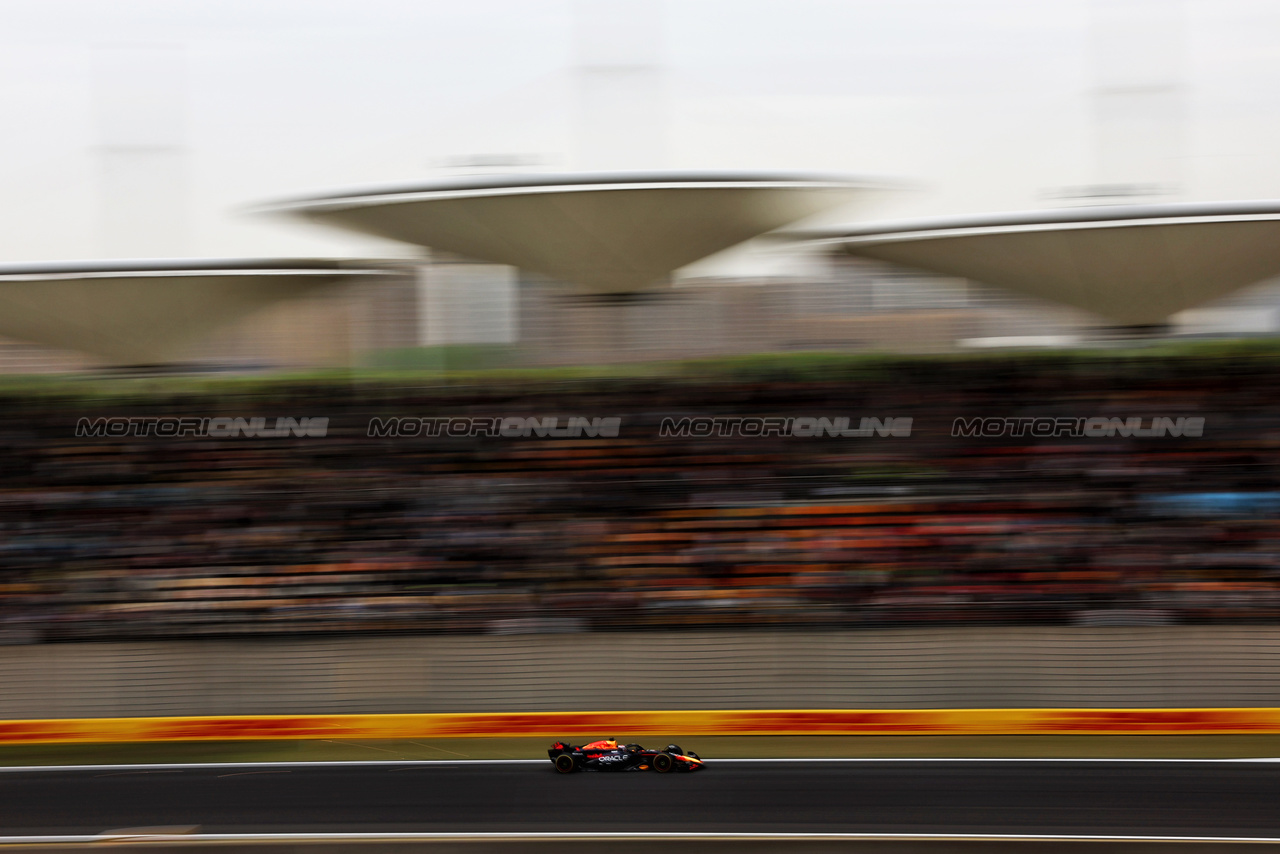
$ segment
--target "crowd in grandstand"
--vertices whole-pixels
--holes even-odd
[[[504,632],[723,627],[858,627],[965,621],[1117,624],[1280,619],[1280,379],[1266,357],[1137,359],[1133,360],[905,360],[833,371],[820,379],[780,372],[638,380],[483,380],[437,385],[270,383],[221,391],[98,397],[11,394],[0,411],[0,641],[360,631]],[[326,435],[77,436],[80,419],[151,417],[204,419],[328,417]],[[371,418],[544,418],[621,418],[615,435],[437,435],[369,435]],[[1205,419],[1199,435],[954,435],[957,418],[1155,419]],[[759,435],[662,435],[664,418],[792,418],[911,419],[910,435],[794,435],[789,427]]]

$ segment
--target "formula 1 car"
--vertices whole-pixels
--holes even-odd
[[[567,774],[579,770],[624,771],[643,771],[652,769],[660,774],[674,771],[687,772],[703,769],[704,763],[696,753],[684,751],[679,745],[671,744],[661,750],[646,749],[637,744],[619,745],[617,740],[611,738],[592,742],[582,746],[573,746],[564,741],[558,741],[547,751],[558,773]]]

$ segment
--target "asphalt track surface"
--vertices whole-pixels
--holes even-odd
[[[911,760],[710,762],[704,771],[689,774],[611,773],[556,774],[549,763],[484,762],[179,766],[0,770],[0,835],[94,834],[127,827],[198,827],[201,833],[365,832],[763,832],[992,833],[1280,837],[1280,762]]]

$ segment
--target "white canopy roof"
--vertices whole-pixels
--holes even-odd
[[[269,207],[318,222],[419,245],[491,263],[511,265],[594,292],[631,292],[661,286],[672,271],[759,235],[848,203],[872,185],[847,180],[794,175],[626,173],[487,177],[454,182],[364,190],[286,202]]]
[[[95,354],[117,364],[147,364],[171,359],[201,335],[275,301],[297,296],[356,277],[383,274],[388,270],[336,261],[243,259],[207,261],[138,261],[0,266],[0,335]]]
[[[1095,207],[879,224],[844,229],[793,233],[790,237],[838,246],[844,252],[998,286],[1081,308],[1124,324],[1158,324],[1177,311],[1193,307],[1280,274],[1280,200],[1221,203]]]

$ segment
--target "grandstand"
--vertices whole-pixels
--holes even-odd
[[[1266,348],[1214,356],[1211,351],[1078,362],[1072,358],[857,361],[698,367],[670,379],[480,375],[443,385],[404,387],[392,380],[340,385],[292,382],[104,398],[9,396],[0,425],[9,453],[3,496],[6,549],[5,620],[11,632],[51,640],[332,632],[487,632],[513,625],[581,630],[1018,623],[1268,621],[1280,615],[1271,440],[1275,353]],[[1207,419],[1201,437],[955,437],[952,419],[1005,415],[1009,399],[1035,399],[1052,386],[1052,409],[1127,420],[1171,413]],[[231,411],[271,417],[287,411],[329,417],[325,438],[76,437],[75,423],[82,417],[191,417]],[[370,436],[374,416],[478,418],[552,411],[620,416],[617,437]],[[792,417],[801,414],[912,418],[909,437],[661,437],[661,421],[673,417]]]

